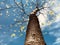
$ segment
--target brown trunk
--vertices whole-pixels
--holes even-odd
[[[30,14],[29,18],[29,22],[27,27],[26,36],[25,45],[46,45],[43,38],[41,30],[37,16],[34,14]]]

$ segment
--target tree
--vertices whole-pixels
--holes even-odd
[[[38,19],[36,15],[36,13],[39,9],[36,10],[32,12],[34,13],[30,14],[29,18],[29,22],[27,28],[26,36],[26,40],[25,45],[46,45],[44,41],[40,27]]]
[[[55,17],[53,13],[55,12],[50,8],[50,6],[47,6],[47,7],[44,6],[48,2],[47,0],[10,0],[9,1],[7,0],[7,1],[4,0],[1,2],[2,5],[5,4],[7,6],[3,8],[0,8],[0,10],[1,12],[0,12],[0,17],[2,14],[1,15],[2,11],[5,11],[6,12],[6,16],[8,16],[9,17],[10,15],[18,15],[18,16],[16,16],[16,19],[14,19],[14,22],[11,22],[11,24],[8,24],[10,30],[11,28],[14,28],[14,26],[17,26],[18,25],[20,27],[20,32],[22,32],[22,30],[24,29],[24,27],[23,25],[24,23],[29,21],[29,18],[28,17],[32,14],[34,13],[35,16],[37,15],[37,16],[39,16],[39,14],[43,14],[41,11],[42,10],[46,8],[50,9],[51,11],[49,12],[50,14],[46,15],[49,16],[53,18],[49,18],[47,21],[51,19],[54,19],[53,17]],[[36,13],[33,10],[37,9],[38,10]],[[9,13],[9,11],[11,12]],[[37,14],[39,12],[39,14]],[[32,17],[33,18],[34,16]],[[11,11],[11,10],[13,10]],[[14,12],[12,13],[12,12]],[[15,13],[13,14],[13,13]],[[50,15],[50,14],[52,14]],[[11,2],[12,1],[12,2]],[[2,7],[2,6],[1,6]],[[44,16],[44,15],[43,15]],[[38,23],[38,22],[37,22]],[[29,25],[29,24],[28,25]],[[25,25],[26,26],[26,25]],[[39,27],[39,26],[38,26]],[[28,28],[28,27],[27,27]],[[15,35],[15,34],[14,34]],[[13,37],[14,37],[14,36]]]

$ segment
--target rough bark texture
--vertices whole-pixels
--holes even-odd
[[[46,45],[43,38],[41,30],[37,16],[34,14],[30,14],[29,19],[30,19],[27,27],[26,36],[25,45]]]

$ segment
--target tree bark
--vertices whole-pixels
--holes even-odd
[[[32,14],[30,14],[29,18],[29,22],[27,28],[26,34],[25,45],[46,45],[44,40],[43,37],[39,23],[38,19],[36,15],[36,13]]]

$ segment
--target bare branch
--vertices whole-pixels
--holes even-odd
[[[36,0],[36,6],[37,10],[39,5],[38,4],[38,0]]]
[[[16,21],[9,26],[9,28],[10,28],[14,27],[15,25],[21,22],[21,23],[28,22],[28,20],[21,21],[19,20],[17,21]],[[12,27],[11,27],[11,26],[12,26]]]
[[[15,0],[14,1],[15,3],[18,7],[19,8],[24,12],[22,13],[28,16],[30,15],[27,15],[24,8],[25,8],[23,3],[22,0],[21,0],[20,4],[21,3],[22,8],[20,8],[20,7],[16,2]],[[38,8],[38,4],[36,4],[36,10],[35,10],[37,12],[34,12],[34,10],[32,11],[35,13],[36,13],[41,10],[45,8],[50,8],[48,7],[44,7]],[[18,23],[23,22],[21,23],[29,21],[24,19],[22,20],[24,21],[17,20],[19,21],[16,21],[12,24],[13,26]],[[40,12],[40,14],[44,14],[42,13]],[[38,2],[37,1],[37,3],[38,3]],[[30,12],[30,14],[31,14],[31,13]]]
[[[21,0],[22,8],[22,9],[24,13],[25,14],[28,16],[28,13],[27,15],[25,11],[24,6],[22,0]]]
[[[16,5],[17,5],[19,9],[21,9],[19,5],[17,4],[15,0],[14,1]]]
[[[12,7],[0,9],[0,11],[4,10],[14,8],[18,8],[16,7],[10,6]]]
[[[26,14],[25,9],[24,9],[24,4],[22,3],[22,0],[21,0],[20,4],[21,3],[21,7],[16,3],[16,1],[14,0],[15,3],[18,6],[18,8],[20,8],[23,11],[23,14],[26,14],[28,16],[28,14]],[[22,7],[22,8],[21,8]]]

